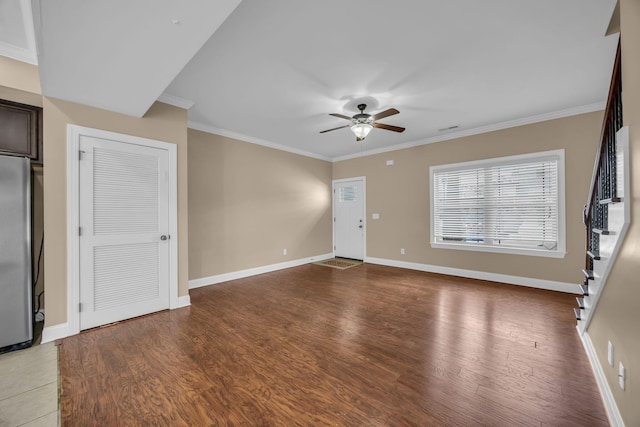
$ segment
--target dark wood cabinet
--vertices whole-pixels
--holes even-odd
[[[42,163],[42,108],[13,102],[4,100],[0,100],[0,155],[10,155],[30,158],[35,163]]]

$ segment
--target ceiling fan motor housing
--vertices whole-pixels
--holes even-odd
[[[373,120],[370,114],[356,114],[353,118],[352,120],[353,124],[364,123],[369,124],[373,124]]]
[[[364,123],[369,124],[373,124],[373,120],[371,115],[363,112],[366,108],[366,104],[360,104],[356,107],[360,110],[360,113],[353,116],[352,120],[353,124]]]

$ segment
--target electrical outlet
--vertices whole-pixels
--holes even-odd
[[[287,249],[285,249],[287,248],[283,249],[283,255],[287,255]]]
[[[400,252],[403,256],[405,254],[405,250],[406,249],[402,248],[401,247]]]
[[[610,342],[612,341],[608,341],[608,359],[607,359],[610,366],[610,367],[614,367],[614,348],[612,343]]]
[[[619,380],[619,384],[621,389],[624,390],[625,390],[626,368],[625,370],[625,368],[621,361],[619,364],[619,375],[618,373]]]

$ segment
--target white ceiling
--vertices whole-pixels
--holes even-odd
[[[600,109],[606,99],[618,35],[604,37],[616,0],[395,0],[328,0],[316,2],[289,0],[193,0],[186,2],[171,0],[112,0],[107,2],[79,0],[32,0],[43,94],[141,117],[157,98],[188,106],[191,127],[326,159],[337,159],[414,145],[545,119]],[[395,106],[401,113],[380,121],[408,128],[401,134],[375,128],[362,144],[357,142],[348,128],[324,134],[318,132],[348,123],[327,113],[355,114],[358,103],[367,103],[371,114]],[[7,9],[9,0],[0,0],[0,13]],[[11,37],[0,30],[0,41]],[[454,130],[438,131],[451,126],[460,126]]]

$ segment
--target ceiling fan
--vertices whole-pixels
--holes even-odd
[[[356,141],[363,141],[373,127],[398,132],[403,132],[405,128],[376,122],[377,120],[400,113],[397,109],[391,108],[374,115],[363,113],[366,108],[366,104],[359,104],[357,107],[361,112],[351,117],[336,113],[329,113],[332,116],[348,120],[352,123],[346,125],[322,131],[319,133],[324,133],[343,128],[350,127],[353,132],[356,136]]]

